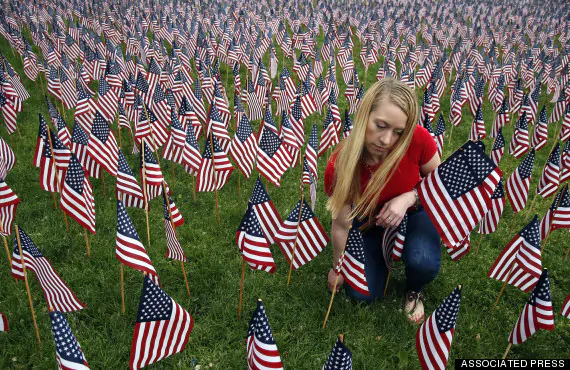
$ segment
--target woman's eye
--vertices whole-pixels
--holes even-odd
[[[404,132],[398,131],[397,130],[396,134],[401,136],[403,133]]]
[[[382,129],[386,127],[380,124],[376,124],[377,128]]]

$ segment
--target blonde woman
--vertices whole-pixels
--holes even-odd
[[[329,196],[328,207],[332,214],[332,237],[335,267],[345,246],[349,228],[356,216],[358,226],[370,225],[363,230],[366,275],[371,296],[365,296],[344,284],[347,294],[356,300],[369,301],[382,297],[388,271],[383,256],[381,245],[382,235],[386,227],[397,227],[408,212],[407,233],[402,257],[405,267],[407,290],[405,297],[405,310],[412,322],[422,322],[424,317],[423,288],[437,276],[441,263],[440,237],[424,209],[420,205],[415,186],[441,163],[434,140],[426,129],[418,125],[419,109],[415,93],[402,82],[387,78],[372,85],[366,93],[357,112],[351,135],[339,145],[328,162],[324,178],[325,190]],[[332,268],[328,274],[328,286],[332,292],[336,275]],[[337,291],[343,283],[341,276]]]

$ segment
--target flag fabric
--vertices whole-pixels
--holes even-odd
[[[336,271],[342,275],[346,283],[363,295],[369,296],[370,292],[368,288],[365,271],[365,266],[364,241],[360,229],[356,224],[356,218],[352,226],[349,230],[342,259],[340,259]]]
[[[290,265],[294,249],[295,253],[293,263],[293,269],[297,269],[313,259],[322,251],[329,241],[329,239],[323,227],[305,200],[300,200],[278,230],[275,238]]]
[[[532,139],[531,144],[535,149],[537,151],[543,148],[548,142],[548,128],[546,108],[544,105],[539,115],[539,119],[536,125],[534,130]]]
[[[323,370],[352,370],[352,353],[344,344],[338,337],[332,349],[330,354],[322,369]]]
[[[183,224],[184,220],[172,199],[168,194],[165,195],[163,190],[163,201],[164,223],[165,227],[167,248],[166,257],[172,259],[184,262],[188,261],[176,234],[176,228]]]
[[[127,212],[125,207],[121,201],[117,199],[117,223],[116,246],[116,258],[122,263],[151,277],[154,282],[159,283],[159,278],[147,252],[142,243]]]
[[[403,252],[404,245],[407,232],[407,225],[409,217],[407,212],[403,218],[395,232],[394,238],[392,239],[391,244],[392,247],[391,258],[393,261],[397,261],[401,260]]]
[[[540,227],[540,235],[541,241],[545,239],[547,234],[551,231],[551,227],[553,218],[557,208],[559,206],[562,194],[567,190],[565,185],[556,195],[551,205],[541,220]]]
[[[565,317],[569,319],[570,319],[570,294],[569,294],[564,301],[562,305],[562,307],[561,314]]]
[[[231,156],[236,163],[239,169],[246,178],[249,179],[254,166],[258,150],[258,145],[249,120],[245,113],[244,113],[239,121],[235,135],[231,143],[229,151]]]
[[[451,248],[460,244],[483,217],[490,207],[491,197],[503,173],[486,155],[477,143],[468,141],[432,172],[422,179],[418,191],[421,202],[438,231],[445,245]]]
[[[20,199],[4,181],[0,179],[0,235],[4,236],[11,235],[12,231],[12,226]]]
[[[570,177],[570,141],[569,141],[565,143],[565,144],[561,154],[561,169],[560,178],[559,182],[562,183],[566,182]]]
[[[506,184],[507,196],[514,212],[518,213],[526,206],[533,167],[534,166],[535,152],[533,148],[509,178]]]
[[[561,156],[560,149],[560,145],[558,142],[555,147],[550,154],[542,173],[536,192],[544,198],[547,198],[555,193],[559,186],[560,168]]]
[[[179,120],[175,111],[171,109],[171,118],[170,135],[168,140],[166,144],[163,148],[162,154],[163,158],[180,164],[184,164],[183,157],[183,153],[185,145],[186,135],[184,128]]]
[[[524,342],[539,329],[548,330],[554,330],[554,317],[551,298],[549,278],[548,277],[548,270],[543,270],[537,283],[522,311],[514,327],[509,336],[509,343],[516,344],[520,344]]]
[[[39,128],[37,136],[36,145],[35,149],[33,162],[34,166],[40,168],[42,161],[42,156],[44,152],[44,144],[47,137],[47,124],[43,115],[39,112]]]
[[[183,157],[184,165],[186,172],[194,176],[196,176],[200,168],[200,164],[202,160],[197,140],[192,125],[188,123],[186,130],[186,134],[184,147],[183,152]]]
[[[483,140],[487,136],[486,132],[485,125],[483,118],[482,107],[480,103],[476,111],[475,118],[474,122],[473,122],[470,134],[469,139],[474,141],[479,140]]]
[[[70,150],[74,153],[81,164],[90,177],[100,178],[102,172],[101,167],[97,161],[89,154],[88,149],[89,137],[80,124],[75,120],[71,139],[71,143]]]
[[[512,139],[509,146],[509,153],[513,155],[516,158],[520,158],[527,153],[530,147],[528,129],[528,125],[526,117],[526,113],[524,112],[516,124]]]
[[[533,289],[540,276],[542,269],[540,242],[540,234],[538,220],[537,215],[508,243],[495,261],[487,275],[491,278],[505,282],[506,281],[510,284],[528,293]]]
[[[416,347],[421,366],[423,370],[434,369],[445,369],[446,367],[450,352],[457,318],[461,301],[461,286],[457,286],[453,291],[419,328],[416,334]]]
[[[491,153],[491,158],[497,167],[498,167],[504,153],[505,141],[502,131],[501,127],[497,132]]]
[[[226,183],[229,177],[232,173],[234,169],[223,149],[218,143],[216,138],[213,134],[209,134],[209,140],[205,144],[201,162],[197,177],[196,187],[196,191],[201,192],[209,192],[221,189]]]
[[[25,268],[34,272],[42,289],[48,308],[50,307],[57,311],[66,312],[77,311],[86,307],[75,295],[58,274],[48,260],[43,255],[27,234],[18,225],[17,230],[20,239]],[[15,236],[13,250],[11,272],[13,277],[16,279],[24,280],[24,275],[22,261],[20,254],[16,237]]]
[[[187,345],[194,323],[192,316],[147,276],[145,276],[132,343],[130,358],[130,369],[139,369],[182,351]]]
[[[259,146],[257,162],[257,169],[260,174],[277,187],[280,187],[280,182],[281,178],[291,164],[292,159],[281,139],[273,130],[265,128],[261,134],[261,137],[259,141]]]
[[[165,181],[159,164],[153,151],[147,144],[146,140],[144,140],[142,145],[140,157],[140,175],[142,180],[144,175],[145,185],[146,189],[143,189],[146,193],[147,203],[162,193],[163,182]]]
[[[243,258],[253,270],[262,270],[273,274],[276,268],[276,266],[269,247],[269,243],[266,238],[256,214],[252,203],[248,201],[248,206],[236,233],[236,242]]]
[[[58,369],[65,370],[82,370],[90,368],[86,361],[80,345],[72,331],[70,326],[64,314],[58,311],[51,311],[49,314],[51,321],[51,328],[55,343],[56,351],[56,358],[58,365]]]
[[[570,229],[570,193],[567,184],[562,191],[561,199],[559,201],[558,205],[554,211],[553,214],[551,226],[551,231],[553,231],[561,228],[565,228]]]
[[[0,314],[0,332],[5,332],[9,331],[9,327],[7,318],[1,311]]]
[[[96,234],[95,225],[95,205],[92,190],[92,186],[76,156],[72,155],[70,161],[61,190],[61,200],[60,204],[62,209],[71,217],[93,234]]]
[[[258,300],[256,309],[249,324],[249,328],[247,336],[247,352],[248,370],[252,370],[273,369],[277,370],[283,368],[278,349],[262,302]]]
[[[445,125],[445,121],[442,113],[440,113],[433,136],[435,140],[437,146],[438,154],[441,158],[443,152],[444,140],[444,136],[446,129]]]
[[[144,208],[144,196],[141,188],[136,179],[121,150],[118,150],[118,165],[116,183],[116,197],[127,207]]]
[[[276,241],[276,235],[282,223],[282,219],[267,192],[260,178],[258,176],[254,188],[249,200],[259,221],[264,234],[270,244],[274,244]]]
[[[470,250],[471,246],[470,235],[468,235],[460,244],[454,247],[450,248],[446,248],[446,250],[449,255],[454,262],[456,262],[467,254]]]
[[[483,234],[490,234],[496,231],[497,226],[502,216],[504,210],[504,206],[506,202],[505,194],[504,193],[503,181],[502,177],[494,191],[491,197],[491,205],[489,209],[480,223],[478,233]]]
[[[88,145],[88,152],[91,157],[100,164],[103,169],[113,176],[117,177],[118,155],[118,146],[114,135],[108,123],[101,113],[97,110],[93,120],[91,133]]]

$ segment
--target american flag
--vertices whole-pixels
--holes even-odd
[[[60,204],[62,209],[82,226],[95,235],[95,205],[92,190],[92,186],[76,156],[72,155],[70,161],[61,190],[61,200]]]
[[[258,150],[258,145],[249,120],[245,112],[239,121],[236,132],[231,144],[229,152],[236,163],[239,169],[246,178],[249,179],[254,166]]]
[[[116,182],[116,197],[127,207],[131,207],[144,208],[144,198],[142,190],[136,179],[121,150],[118,150],[118,166]]]
[[[440,113],[436,126],[436,128],[433,134],[437,147],[438,151],[438,154],[441,158],[443,151],[444,141],[444,137],[446,129],[445,125],[445,121],[442,113]]]
[[[565,145],[563,151],[562,149],[561,158],[561,164],[560,183],[562,183],[566,181],[570,178],[570,141],[568,141]]]
[[[57,125],[57,136],[66,147],[70,147],[71,141],[71,136],[69,130],[65,121],[64,121],[63,117],[59,116],[56,123]]]
[[[212,104],[206,125],[206,135],[209,136],[211,131],[215,135],[221,148],[227,153],[229,147],[231,142],[231,138],[228,132],[217,107],[215,104]]]
[[[9,331],[9,327],[7,318],[1,311],[0,314],[0,332],[5,332]]]
[[[564,301],[562,305],[562,307],[561,314],[567,318],[570,319],[570,294],[569,294]]]
[[[540,234],[538,220],[536,215],[505,247],[501,253],[495,261],[488,274],[491,278],[505,282],[506,280],[510,284],[526,292],[530,292],[534,287],[540,275],[542,269],[540,243]]]
[[[262,302],[258,300],[256,309],[249,324],[249,328],[247,336],[247,350],[248,370],[276,369],[283,369],[283,367],[274,337]]]
[[[196,188],[197,192],[209,192],[221,189],[226,183],[234,169],[221,146],[219,145],[215,136],[210,134],[209,139],[205,144],[201,162],[197,177]]]
[[[527,114],[523,113],[517,123],[513,135],[509,148],[509,153],[513,155],[516,158],[520,158],[529,151],[530,145],[529,140],[528,125],[526,115]]]
[[[44,151],[44,144],[47,137],[47,123],[42,113],[39,113],[39,128],[37,136],[36,145],[35,149],[33,162],[34,166],[39,168],[41,164],[42,160],[42,156]]]
[[[269,243],[262,229],[261,224],[257,217],[252,203],[248,201],[248,206],[236,233],[236,242],[243,258],[253,270],[262,270],[273,274],[276,268],[276,266],[269,247]]]
[[[537,189],[537,194],[541,195],[543,198],[547,198],[552,195],[557,191],[559,185],[560,169],[560,164],[561,160],[560,155],[560,145],[558,142],[555,147],[552,151],[543,170]]]
[[[140,158],[140,175],[142,180],[144,175],[146,189],[143,189],[143,193],[146,192],[147,203],[162,193],[162,186],[164,181],[165,181],[159,164],[152,149],[147,144],[146,140],[144,140],[142,146]]]
[[[505,140],[502,132],[502,128],[500,128],[497,132],[491,153],[491,158],[497,167],[498,167],[504,153],[505,144]]]
[[[52,308],[57,311],[68,312],[84,309],[85,305],[77,299],[75,295],[57,273],[50,263],[43,255],[27,234],[18,225],[17,230],[19,235],[25,266],[26,269],[34,272],[43,291],[47,306]],[[11,272],[13,277],[17,279],[23,280],[24,276],[23,267],[18,246],[17,238],[15,238],[12,259],[12,265]]]
[[[329,105],[323,126],[323,130],[321,135],[318,153],[319,157],[326,153],[327,149],[334,147],[335,145],[339,143],[339,140],[334,122],[333,121],[333,115]]]
[[[502,216],[506,200],[504,192],[503,182],[502,177],[491,197],[491,205],[489,209],[480,223],[478,232],[481,234],[489,234],[493,233],[496,229],[499,222]]]
[[[50,311],[49,314],[51,321],[51,328],[55,343],[56,351],[56,358],[58,365],[58,369],[65,370],[80,370],[89,369],[89,366],[82,351],[81,347],[71,329],[64,314],[58,311]]]
[[[546,108],[544,105],[539,115],[539,118],[534,130],[532,139],[531,144],[537,151],[543,148],[548,142],[548,128]]]
[[[445,369],[447,364],[454,334],[455,327],[461,300],[461,286],[457,286],[454,290],[428,318],[419,328],[416,335],[416,348],[421,365],[423,370],[434,369]]]
[[[351,120],[350,115],[347,108],[346,110],[345,108],[345,118],[343,122],[343,135],[342,133],[343,139],[349,136],[352,131],[353,127],[352,118]]]
[[[558,122],[566,110],[567,105],[565,97],[565,90],[561,91],[556,102],[551,115],[549,119],[548,123],[551,123]]]
[[[130,359],[130,369],[138,369],[161,360],[183,350],[187,344],[194,322],[190,314],[169,296],[147,276],[145,276],[132,343]]]
[[[370,295],[365,272],[365,265],[364,242],[362,235],[358,226],[356,226],[356,219],[348,233],[345,248],[343,252],[343,258],[340,259],[337,268],[337,274],[340,273],[348,284],[363,295]]]
[[[76,120],[74,123],[71,139],[71,151],[75,154],[77,158],[89,175],[91,177],[99,178],[101,175],[101,167],[98,162],[95,161],[88,152],[89,137],[80,124]]]
[[[461,243],[482,218],[490,207],[491,197],[502,175],[501,171],[486,155],[476,143],[468,141],[437,168],[421,181],[418,191],[422,204],[436,227],[446,246],[452,248]]]
[[[105,78],[102,76],[99,80],[97,105],[98,105],[98,113],[103,115],[105,119],[113,122],[117,111],[118,103],[118,97]]]
[[[483,140],[487,135],[486,133],[481,103],[476,110],[475,119],[472,125],[469,140]]]
[[[184,164],[183,159],[183,151],[185,146],[186,134],[184,128],[178,118],[176,113],[173,109],[170,113],[171,115],[171,126],[169,139],[163,149],[162,156],[166,159],[180,164]]]
[[[540,224],[540,234],[541,240],[544,240],[547,235],[551,230],[551,226],[555,211],[560,203],[561,197],[563,193],[567,190],[565,185],[556,195],[551,205],[543,217]]]
[[[535,152],[533,148],[509,178],[506,184],[507,196],[514,212],[518,213],[526,206],[531,178],[535,157]]]
[[[299,146],[303,145],[305,141],[304,130],[304,119],[302,111],[300,98],[301,97],[297,96],[291,107],[289,115],[290,121],[292,128],[296,135]]]
[[[194,109],[195,113],[202,123],[206,123],[207,117],[206,112],[203,101],[203,97],[198,77],[194,82],[194,89],[188,97],[190,101],[191,105]]]
[[[352,353],[344,344],[338,337],[335,344],[330,353],[328,358],[323,367],[322,370],[352,370]]]
[[[8,186],[4,180],[0,179],[0,235],[4,236],[12,234],[12,226],[20,199],[18,197]]]
[[[563,119],[562,124],[559,135],[559,139],[564,142],[566,142],[570,137],[570,104],[568,104],[566,108],[565,114]]]
[[[259,173],[276,186],[280,187],[280,179],[290,166],[292,161],[291,155],[287,150],[280,137],[271,128],[265,128],[261,134],[259,142],[259,147],[257,161],[257,169]]]
[[[93,120],[94,115],[97,108],[97,104],[95,103],[90,93],[84,89],[78,81],[76,83],[77,97],[78,95],[74,116],[75,121],[81,125],[83,130],[87,132],[91,132],[91,127]]]
[[[7,127],[8,133],[11,134],[17,129],[17,112],[12,103],[7,99],[6,95],[2,92],[0,92],[0,109],[3,115],[4,121]]]
[[[70,159],[72,153],[67,146],[63,144],[63,142],[59,139],[55,133],[48,128],[48,133],[51,140],[51,145],[50,145],[54,158],[57,169],[59,171],[65,172],[68,166]]]
[[[509,123],[510,119],[508,103],[506,98],[504,98],[495,118],[492,129],[491,134],[493,138],[497,136],[500,129]]]
[[[392,246],[391,258],[393,261],[397,261],[401,260],[405,241],[407,232],[407,226],[409,218],[408,213],[406,213],[403,218],[395,232],[394,237],[389,239],[391,239],[390,243]]]
[[[297,269],[313,259],[322,251],[329,241],[329,239],[324,229],[306,201],[300,200],[278,230],[275,238],[289,264],[291,263],[293,249],[295,249],[295,254],[293,264],[293,269]]]
[[[108,123],[98,110],[94,117],[90,136],[88,144],[88,152],[91,157],[100,164],[103,169],[113,176],[117,177],[118,153],[118,146],[114,135]]]
[[[552,221],[551,226],[551,231],[553,231],[562,228],[570,228],[570,195],[567,184],[562,190],[561,197],[557,206],[553,213]]]
[[[452,94],[452,99],[450,111],[450,116],[449,121],[456,127],[460,125],[462,121],[462,107],[463,105],[461,97],[461,92],[458,87]]]
[[[162,125],[167,126],[171,125],[171,116],[174,111],[169,105],[167,98],[159,83],[155,87],[153,97],[152,111],[155,113],[159,121]]]
[[[197,140],[194,134],[194,130],[191,124],[187,124],[186,133],[184,149],[183,151],[184,165],[186,172],[190,174],[195,176],[198,172],[200,167],[201,160],[202,160]]]
[[[249,201],[252,205],[265,236],[271,245],[276,242],[276,236],[279,229],[281,227],[282,221],[281,217],[275,207],[259,177],[258,177],[251,195]]]
[[[509,343],[516,344],[520,344],[524,342],[539,329],[548,330],[554,330],[554,318],[550,290],[550,285],[548,275],[548,271],[544,268],[536,285],[522,311],[514,327],[509,336]]]
[[[163,205],[164,221],[166,236],[167,248],[166,257],[184,262],[188,261],[187,260],[186,256],[178,239],[175,229],[184,223],[184,219],[177,208],[170,195],[165,195],[163,190]]]

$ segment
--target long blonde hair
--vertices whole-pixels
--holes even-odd
[[[414,130],[419,118],[419,110],[416,95],[410,88],[400,81],[390,78],[384,78],[371,86],[365,94],[355,117],[353,130],[349,137],[344,140],[335,151],[339,153],[335,163],[334,190],[327,204],[327,208],[331,211],[333,219],[337,217],[346,203],[353,203],[353,208],[349,220],[357,216],[361,219],[365,217],[372,218],[377,207],[377,199],[408,149],[413,137]],[[400,108],[407,116],[407,120],[405,130],[395,146],[371,178],[363,194],[360,189],[360,164],[364,150],[365,136],[370,114],[382,100],[387,100]]]

